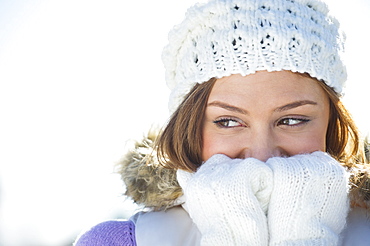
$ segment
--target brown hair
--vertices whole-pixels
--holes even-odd
[[[202,149],[202,127],[207,101],[216,80],[217,79],[213,78],[207,82],[200,84],[196,84],[171,117],[166,127],[157,139],[156,147],[158,158],[161,164],[169,168],[180,169],[191,171],[195,171],[202,161],[201,157]],[[326,151],[347,167],[351,167],[357,163],[361,163],[365,161],[365,154],[361,144],[359,133],[352,118],[340,100],[340,98],[333,89],[328,86],[323,82],[317,81],[328,95],[330,102],[330,116],[328,128],[326,136]],[[312,77],[307,74],[299,74],[303,76]]]
[[[340,98],[334,90],[328,86],[323,82],[318,82],[327,94],[329,98],[330,106],[330,115],[328,129],[326,135],[326,151],[339,161],[349,168],[358,163],[363,163],[366,161],[363,143],[360,138],[359,130],[355,124],[352,117],[340,100]]]
[[[157,149],[158,159],[160,163],[167,167],[177,169],[182,169],[190,171],[195,171],[200,165],[202,161],[201,155],[203,143],[202,138],[202,127],[207,101],[216,79],[213,78],[204,83],[195,85],[192,90],[188,93],[183,101],[171,117],[166,127],[157,139],[156,143]]]

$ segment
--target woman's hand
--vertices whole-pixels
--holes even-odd
[[[313,152],[315,153],[304,155],[299,155],[287,158],[276,157],[268,160],[266,164],[273,170],[274,180],[274,186],[270,201],[268,215],[268,221],[270,236],[270,245],[338,245],[339,239],[339,235],[345,225],[349,204],[347,195],[348,191],[348,175],[342,166],[335,160],[327,154],[322,152]]]
[[[265,213],[267,209],[272,189],[272,171],[266,164],[256,159],[251,158],[245,159],[231,159],[224,155],[215,155],[202,165],[195,174],[179,170],[178,173],[178,180],[183,190],[186,201],[184,206],[202,234],[202,245],[268,245],[268,234],[267,219]]]

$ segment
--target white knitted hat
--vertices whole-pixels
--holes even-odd
[[[294,72],[307,73],[316,78],[323,81],[341,95],[347,75],[345,67],[340,59],[340,55],[343,45],[343,37],[339,32],[339,24],[336,19],[328,15],[328,9],[325,3],[318,0],[211,0],[207,3],[195,5],[187,11],[185,20],[173,28],[169,35],[169,43],[163,51],[162,58],[166,71],[166,78],[167,84],[171,91],[169,103],[170,113],[174,112],[187,94],[195,84],[205,82],[214,77],[219,78],[233,74],[249,75],[261,70],[274,71],[289,70]]]

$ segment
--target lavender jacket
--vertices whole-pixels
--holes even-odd
[[[175,207],[166,211],[154,212],[141,212],[135,215],[126,221],[120,220],[106,221],[95,226],[81,235],[75,243],[75,246],[168,246],[195,246],[200,245],[201,235],[196,226],[192,221],[185,210],[180,207]],[[356,208],[350,211],[347,220],[347,225],[345,229],[342,233],[342,246],[366,246],[370,245],[370,213],[368,209]]]

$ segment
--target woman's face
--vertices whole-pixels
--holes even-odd
[[[316,80],[288,71],[270,72],[262,71],[248,76],[232,75],[217,80],[210,94],[205,113],[205,119],[203,125],[203,140],[202,159],[206,162],[213,154],[224,154],[232,158],[247,158],[252,157],[264,161],[275,156],[289,156],[326,150],[326,135],[329,119],[329,100],[327,95]]]

